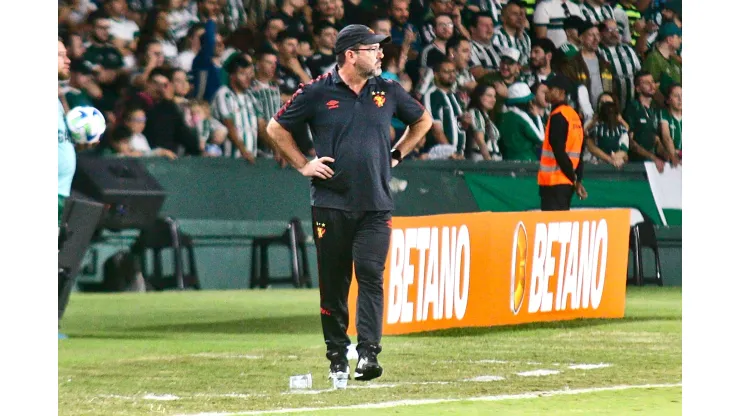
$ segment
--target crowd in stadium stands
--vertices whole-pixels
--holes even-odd
[[[207,0],[59,0],[59,31],[72,59],[70,81],[60,85],[59,94],[66,108],[91,104],[105,113],[109,126],[98,150],[104,154],[176,158],[184,155],[248,159],[269,157],[283,163],[267,144],[265,125],[302,85],[336,66],[333,50],[338,31],[348,24],[362,23],[393,40],[383,45],[382,77],[397,81],[429,110],[436,123],[409,159],[538,160],[549,113],[543,81],[557,72],[565,74],[577,85],[569,100],[583,118],[589,161],[621,167],[626,163],[653,160],[661,171],[666,163],[681,163],[681,0]],[[310,127],[292,132],[302,152],[314,155]],[[390,137],[399,138],[406,126],[394,118]]]

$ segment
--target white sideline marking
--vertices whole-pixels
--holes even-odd
[[[219,358],[228,359],[232,358],[247,359],[260,359],[264,358],[263,356],[253,355],[238,354],[220,353],[212,353],[205,352],[201,353],[193,354],[191,356],[195,357],[212,358]]]
[[[539,369],[535,370],[516,373],[518,375],[524,377],[538,377],[542,376],[555,375],[560,373],[560,371],[554,370],[542,369]]]
[[[567,368],[573,369],[588,370],[603,368],[611,367],[611,363],[600,363],[598,364],[577,364],[571,365]]]
[[[480,360],[476,361],[476,363],[495,364],[506,364],[509,362],[507,361],[492,359],[483,359],[485,360]]]
[[[281,414],[318,411],[335,410],[369,409],[390,408],[394,407],[469,401],[495,401],[529,399],[563,395],[574,395],[608,391],[616,391],[632,389],[639,389],[662,388],[681,387],[682,383],[670,384],[624,385],[592,388],[561,390],[545,391],[508,395],[487,396],[447,399],[427,399],[405,400],[376,403],[371,403],[347,406],[293,408],[255,411],[233,412],[214,412],[191,414],[181,414],[177,416],[239,416],[273,414]]]
[[[464,381],[477,382],[481,382],[500,381],[505,380],[505,378],[501,376],[491,375],[487,375],[483,376],[480,376],[469,379],[464,380]]]
[[[168,401],[178,400],[181,398],[180,397],[173,395],[169,394],[159,395],[152,394],[148,394],[143,396],[143,399],[147,400]]]

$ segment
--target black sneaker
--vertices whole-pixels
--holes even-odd
[[[330,361],[330,367],[329,378],[334,378],[340,373],[342,373],[349,377],[349,365],[345,352],[344,354],[340,351],[334,350],[330,350],[332,351],[327,351],[326,356]]]
[[[372,345],[365,348],[359,355],[358,363],[355,371],[354,378],[357,380],[366,381],[381,377],[383,370],[378,362],[377,355],[382,349],[378,346]]]

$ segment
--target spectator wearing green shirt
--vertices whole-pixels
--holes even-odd
[[[667,88],[666,99],[666,108],[661,110],[660,115],[659,126],[663,153],[667,160],[674,166],[681,164],[682,138],[682,87],[676,83]]]
[[[635,74],[635,81],[637,98],[629,103],[625,111],[624,118],[629,127],[629,136],[630,140],[629,151],[629,162],[636,162],[653,161],[659,172],[663,171],[664,163],[655,153],[658,140],[658,113],[659,109],[653,98],[656,92],[656,86],[651,74],[643,70]]]
[[[682,84],[682,67],[681,62],[677,55],[677,51],[682,46],[681,29],[674,22],[669,22],[659,28],[657,46],[647,55],[643,68],[652,75],[654,80],[658,83],[659,90],[663,91],[662,87],[666,87],[673,83]]]
[[[499,126],[501,137],[499,141],[503,160],[532,161],[539,161],[539,150],[544,139],[544,126],[541,119],[530,114],[531,103],[535,98],[528,86],[523,82],[518,82],[511,85],[508,90],[508,97],[505,102],[507,111],[502,114]]]

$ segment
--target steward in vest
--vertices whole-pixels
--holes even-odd
[[[561,74],[556,74],[543,83],[548,86],[547,99],[552,105],[552,111],[545,130],[545,135],[540,162],[538,177],[539,192],[541,199],[541,210],[546,211],[569,210],[574,190],[581,200],[587,198],[587,193],[582,183],[583,169],[584,134],[581,120],[578,114],[573,108],[566,104],[567,95],[573,93],[574,85],[568,78]]]

